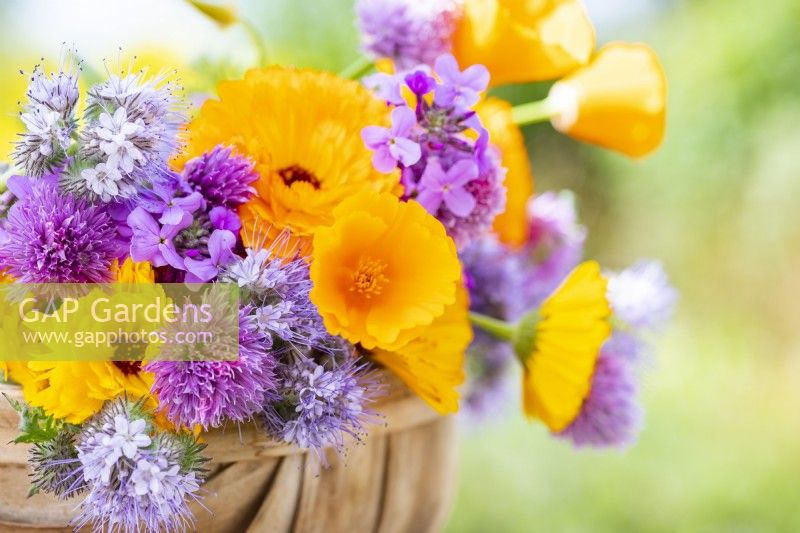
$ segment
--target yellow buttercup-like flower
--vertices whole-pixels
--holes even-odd
[[[472,331],[468,318],[468,295],[463,286],[459,286],[455,303],[447,307],[443,315],[438,318],[428,327],[423,329],[420,335],[395,351],[377,350],[372,354],[373,358],[396,374],[407,386],[442,415],[458,411],[458,393],[457,388],[464,380],[463,364],[465,351],[472,338]]]
[[[612,43],[602,48],[590,64],[576,71],[555,84],[551,89],[548,101],[554,114],[551,120],[555,128],[577,139],[615,150],[630,156],[643,156],[657,148],[662,141],[665,125],[667,84],[665,75],[656,54],[648,46],[641,44]]]
[[[310,275],[314,285],[309,296],[319,310],[328,330],[368,349],[381,348],[391,350],[401,347],[419,334],[420,328],[430,325],[455,300],[457,284],[462,274],[453,240],[446,235],[444,227],[417,202],[402,202],[389,193],[377,194],[365,192],[346,200],[333,211],[334,222],[331,226],[319,229],[314,237]]]
[[[534,183],[524,139],[522,133],[512,118],[512,105],[500,99],[491,97],[478,104],[476,110],[483,124],[488,129],[491,142],[500,151],[503,165],[507,170],[504,183],[507,189],[506,210],[495,218],[493,228],[500,241],[512,247],[517,247],[524,244],[527,234],[527,224],[526,207],[529,199],[532,195]]]
[[[155,273],[150,262],[142,262],[136,263],[128,256],[121,266],[118,260],[113,261],[111,268],[114,278],[117,283],[155,283]]]
[[[524,362],[523,383],[523,406],[525,414],[530,418],[540,418],[553,432],[562,431],[578,414],[582,404],[590,390],[591,382],[600,348],[611,332],[609,320],[611,312],[606,296],[607,281],[601,274],[599,265],[594,261],[588,261],[578,266],[563,283],[542,305],[532,321],[536,325],[532,335],[524,335],[516,343],[517,352],[530,354]]]
[[[483,64],[490,70],[492,85],[557,79],[590,60],[595,44],[594,29],[580,0],[465,0],[464,13],[457,27],[453,42],[453,51],[460,64]]]
[[[99,410],[105,402],[125,393],[129,398],[136,399],[148,396],[152,383],[152,375],[141,370],[141,364],[133,362],[118,362],[96,361],[94,362],[28,362],[26,370],[31,374],[25,378],[29,387],[23,387],[24,399],[33,406],[41,407],[47,413],[71,423],[81,423]],[[17,374],[12,371],[12,377],[17,381]]]
[[[233,146],[237,152],[251,158],[260,177],[254,185],[258,195],[240,209],[245,245],[258,245],[278,235],[289,230],[299,245],[307,245],[315,229],[333,222],[333,211],[343,200],[363,191],[400,193],[399,176],[396,172],[384,174],[374,170],[371,161],[371,153],[363,144],[360,133],[365,126],[388,124],[387,107],[358,82],[342,79],[330,73],[279,67],[250,70],[242,80],[222,82],[218,89],[219,99],[206,102],[197,117],[189,124],[188,147],[184,155],[186,159],[197,156],[219,144]]]

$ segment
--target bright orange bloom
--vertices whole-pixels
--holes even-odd
[[[219,100],[208,100],[188,128],[188,146],[182,157],[182,162],[210,150],[219,144],[233,146],[236,152],[252,159],[260,177],[254,185],[258,195],[240,209],[245,245],[267,245],[277,236],[287,231],[296,239],[289,245],[307,246],[316,228],[332,224],[334,210],[343,200],[363,191],[401,193],[398,172],[383,174],[374,169],[371,162],[372,153],[364,146],[359,133],[367,125],[387,125],[389,117],[386,105],[358,82],[342,79],[330,73],[281,67],[250,70],[242,80],[224,81],[218,87]]]
[[[120,265],[118,260],[113,261],[111,268],[114,278],[117,283],[155,283],[155,273],[150,262],[142,262],[136,263],[129,257]]]
[[[421,328],[429,325],[455,301],[456,287],[461,275],[461,268],[452,239],[447,236],[444,227],[417,202],[402,202],[390,194],[361,193],[344,201],[333,213],[334,221],[331,226],[319,229],[314,237],[310,275],[313,282],[310,298],[318,308],[328,330],[368,349],[380,348],[392,350],[402,346],[417,336]]]
[[[606,296],[607,281],[601,274],[599,265],[594,261],[587,261],[578,266],[563,283],[541,306],[536,319],[532,345],[526,352],[530,354],[524,362],[523,389],[523,406],[525,414],[530,418],[540,418],[554,433],[563,430],[578,414],[584,400],[589,393],[596,362],[602,345],[611,333],[609,319],[611,312]]]
[[[657,56],[648,46],[641,44],[612,43],[602,48],[590,64],[576,71],[555,84],[550,91],[550,104],[556,113],[552,120],[555,128],[577,139],[615,150],[630,156],[643,156],[656,149],[662,141],[665,125],[667,85],[666,78]]]
[[[489,132],[492,144],[500,150],[503,165],[507,170],[504,183],[507,190],[506,210],[495,218],[493,227],[501,242],[513,247],[521,246],[525,241],[527,233],[527,225],[526,206],[533,193],[534,182],[523,135],[514,122],[512,116],[512,105],[493,96],[480,102],[476,109],[483,124]]]
[[[472,331],[468,317],[468,297],[466,289],[459,285],[456,302],[446,308],[444,314],[438,318],[428,327],[423,329],[420,335],[395,351],[376,350],[372,355],[373,358],[396,374],[407,386],[441,414],[457,412],[459,395],[457,389],[464,379],[464,354],[472,338]]]
[[[465,0],[464,14],[459,23],[453,41],[453,51],[461,65],[480,63],[490,69],[492,85],[557,79],[588,61],[595,47],[595,33],[584,7],[579,0]]]

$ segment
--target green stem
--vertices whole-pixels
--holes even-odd
[[[361,77],[370,71],[374,66],[373,61],[369,58],[365,56],[361,56],[338,73],[341,78],[348,79],[356,79]]]
[[[523,126],[548,121],[553,114],[553,110],[549,101],[547,98],[539,101],[531,102],[512,107],[512,113],[513,121],[519,126]]]
[[[245,30],[252,44],[256,51],[258,60],[258,66],[266,66],[268,59],[268,54],[266,45],[263,37],[259,31],[252,22],[241,18],[240,23]]]
[[[511,341],[514,335],[515,327],[507,322],[480,313],[470,312],[469,317],[471,321],[474,325],[500,340]]]

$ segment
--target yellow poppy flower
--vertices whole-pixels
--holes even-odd
[[[197,156],[220,144],[233,146],[237,152],[250,158],[255,162],[259,178],[253,185],[259,194],[240,208],[245,245],[267,244],[287,229],[294,237],[292,245],[307,246],[315,229],[333,222],[333,209],[345,199],[365,190],[400,194],[399,173],[384,174],[374,170],[371,161],[372,154],[361,141],[360,131],[367,125],[387,125],[389,116],[386,106],[358,82],[342,79],[330,73],[281,67],[250,70],[242,80],[221,82],[218,89],[219,99],[207,101],[188,128],[188,145],[182,161]]]
[[[420,335],[395,351],[376,350],[371,357],[392,371],[413,391],[441,414],[457,412],[459,395],[457,389],[464,379],[463,363],[465,351],[472,338],[472,331],[468,318],[468,298],[466,290],[463,286],[459,286],[455,303],[447,307],[443,315],[438,318],[428,327],[423,329]]]
[[[590,64],[574,72],[553,85],[548,100],[554,114],[551,120],[556,129],[577,139],[602,146],[634,157],[645,155],[657,148],[662,141],[665,125],[667,84],[665,75],[656,54],[648,46],[641,44],[612,43],[602,48]]]
[[[155,273],[150,262],[142,262],[136,263],[128,256],[121,266],[118,260],[113,261],[111,268],[114,278],[117,283],[155,283]]]
[[[460,64],[483,64],[490,70],[492,85],[557,79],[590,60],[595,45],[594,29],[580,0],[465,0],[464,13],[458,24],[453,40],[453,52]]]
[[[420,327],[428,326],[455,301],[456,287],[461,275],[461,268],[452,239],[447,236],[444,227],[417,202],[402,202],[389,193],[377,194],[366,192],[345,200],[333,213],[334,221],[331,226],[319,229],[314,237],[310,275],[314,285],[309,296],[319,310],[328,330],[368,349],[381,348],[391,350],[402,346],[418,335]]]
[[[507,190],[506,210],[495,218],[493,228],[500,241],[512,247],[517,247],[524,244],[527,234],[527,226],[526,207],[529,199],[532,195],[534,183],[524,139],[522,133],[513,121],[511,105],[501,99],[490,97],[479,103],[476,110],[483,124],[487,128],[491,142],[500,152],[503,166],[507,169],[504,184]]]
[[[606,296],[607,281],[601,274],[599,265],[594,261],[587,261],[578,266],[563,283],[543,304],[535,317],[535,329],[526,342],[523,334],[522,346],[517,342],[517,354],[530,354],[524,361],[523,384],[523,406],[525,414],[530,418],[540,418],[553,432],[562,431],[578,414],[582,404],[589,392],[597,358],[601,347],[611,332],[609,320],[611,312]],[[523,346],[528,341],[530,346]]]

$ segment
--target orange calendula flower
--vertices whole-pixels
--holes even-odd
[[[462,274],[453,240],[446,235],[444,227],[417,202],[402,202],[390,194],[360,193],[345,201],[333,211],[334,221],[331,226],[319,229],[314,237],[310,275],[314,285],[309,297],[318,308],[328,330],[368,349],[381,348],[389,350],[399,348],[418,335],[421,327],[428,326],[444,312],[445,307],[454,303],[457,284]]]
[[[601,274],[599,265],[594,261],[587,261],[578,266],[563,283],[543,304],[537,312],[523,319],[515,345],[518,355],[524,360],[523,387],[523,406],[525,414],[530,418],[539,418],[553,431],[561,431],[577,416],[584,400],[589,393],[596,362],[602,345],[611,333],[609,319],[611,312],[606,295],[607,280]],[[530,336],[525,333],[527,319],[532,327]]]
[[[457,412],[459,395],[457,389],[464,379],[463,365],[465,352],[472,339],[472,331],[468,317],[468,298],[466,290],[463,286],[459,286],[455,303],[446,308],[443,315],[438,318],[428,327],[423,329],[420,335],[395,351],[377,350],[372,354],[373,358],[396,374],[407,386],[441,414]]]
[[[129,257],[120,265],[118,260],[113,261],[111,268],[114,278],[117,283],[155,283],[155,273],[150,262],[142,262],[136,263]]]
[[[293,245],[305,246],[310,243],[312,233],[318,228],[333,223],[333,209],[345,199],[363,191],[401,193],[397,171],[386,174],[375,171],[371,162],[372,155],[361,140],[361,130],[368,125],[387,125],[389,114],[385,105],[358,82],[342,79],[330,73],[281,67],[250,70],[242,80],[224,81],[218,87],[219,100],[208,100],[188,128],[188,145],[182,161],[199,155],[219,145],[233,146],[236,152],[252,159],[260,178],[253,184],[258,195],[240,208],[245,245],[269,244],[275,237],[288,230],[294,238]]]
[[[491,97],[478,104],[476,110],[484,126],[489,131],[491,142],[501,153],[502,165],[507,168],[504,184],[507,190],[506,210],[495,218],[493,227],[501,242],[513,247],[521,246],[525,241],[527,233],[527,224],[526,207],[529,199],[532,195],[534,183],[524,139],[520,130],[514,122],[512,115],[512,105],[500,99]]]
[[[595,31],[580,0],[465,0],[463,16],[457,26],[453,41],[453,51],[460,64],[483,64],[490,70],[492,85],[557,79],[590,60],[595,45]]]
[[[554,114],[551,120],[556,129],[577,139],[615,150],[630,156],[643,156],[657,148],[662,141],[665,125],[667,84],[665,75],[656,54],[648,46],[641,44],[612,43],[602,48],[590,64],[578,70],[556,83],[551,89],[548,101]]]

